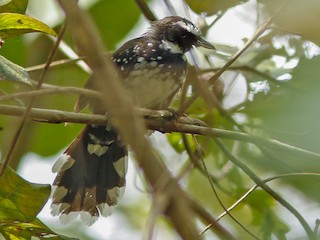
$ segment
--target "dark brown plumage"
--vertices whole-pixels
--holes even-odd
[[[59,215],[62,221],[67,223],[79,215],[89,225],[95,222],[99,215],[106,216],[110,214],[110,207],[116,205],[123,192],[125,184],[125,176],[127,169],[127,151],[115,130],[110,126],[88,125],[67,149],[53,167],[53,171],[58,173],[53,185],[52,198],[52,214]],[[138,38],[128,41],[113,54],[112,58],[124,83],[134,102],[138,106],[153,109],[164,109],[168,108],[172,100],[181,87],[182,83],[186,76],[187,64],[184,54],[194,46],[199,46],[214,49],[212,45],[203,39],[198,28],[193,25],[190,21],[180,17],[174,16],[153,22],[148,31]],[[98,103],[90,103],[93,112],[102,113]],[[75,110],[80,110],[86,103],[86,99],[79,99]]]

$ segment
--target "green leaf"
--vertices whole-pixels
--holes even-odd
[[[204,12],[210,14],[214,14],[222,10],[226,10],[237,5],[241,3],[246,2],[246,0],[227,0],[229,1],[221,0],[200,0],[202,1],[196,0],[186,0],[187,3],[192,10],[199,14]]]
[[[4,80],[20,82],[21,83],[32,85],[30,80],[31,80],[28,74],[25,69],[18,65],[12,62],[0,55],[0,78]]]
[[[182,137],[180,133],[172,133],[170,134],[166,134],[167,139],[173,148],[179,153],[181,153],[185,151],[185,147],[183,142]],[[186,135],[186,136],[189,140],[189,142],[193,145],[189,147],[193,148],[192,149],[193,151],[195,147],[193,143],[191,135]]]
[[[0,6],[3,6],[11,2],[11,0],[0,0]]]
[[[0,221],[10,220],[15,221],[19,221],[24,222],[33,221],[38,213],[42,208],[46,202],[49,196],[50,192],[50,185],[44,184],[37,184],[31,183],[25,180],[15,173],[11,168],[7,167],[3,175],[0,179]]]
[[[306,1],[296,0],[292,0],[288,1],[284,0],[259,0],[264,5],[266,10],[268,11],[270,15],[277,13],[273,19],[273,22],[278,25],[281,29],[285,29],[287,32],[291,32],[303,37],[318,44],[320,43],[320,35],[319,31],[315,31],[315,29],[318,29],[318,24],[320,20],[320,16],[319,12],[320,8],[320,0],[310,0]],[[280,9],[281,5],[283,7]]]
[[[45,24],[31,17],[25,15],[14,13],[1,13],[0,16],[0,38],[3,39],[16,36],[19,35],[32,32],[40,32],[48,34],[55,36],[57,35],[54,30],[49,27]]]
[[[0,227],[0,239],[13,240],[17,239],[21,240],[38,239],[61,240],[76,239],[74,238],[69,238],[57,234],[52,231],[47,227],[39,220],[35,219],[33,222],[27,223],[16,221],[9,221],[1,222]]]
[[[270,239],[272,234],[276,235],[278,239],[286,239],[285,235],[289,230],[288,226],[276,215],[273,209],[274,203],[275,205],[275,200],[267,193],[263,190],[257,189],[248,196],[244,201],[245,203],[249,205],[252,212],[253,220],[253,224],[258,226],[263,235],[263,239]]]
[[[320,63],[320,55],[311,59],[301,58],[299,64],[292,70],[292,80],[287,82],[294,89],[285,89],[280,87],[274,88],[266,95],[262,93],[254,97],[254,100],[248,103],[242,112],[247,114],[247,117],[252,120],[252,123],[256,128],[264,133],[263,135],[310,151],[319,152],[320,132],[320,127],[319,123],[320,115],[318,108],[320,101],[319,93],[320,91],[320,83],[319,81],[320,71],[319,67]],[[266,169],[279,173],[304,172],[320,172],[320,162],[307,157],[302,158],[292,154],[279,151],[273,153],[273,157],[267,156],[262,157],[256,161],[258,167],[266,171]],[[316,179],[304,177],[302,178],[290,178],[282,180],[288,182],[296,187],[302,192],[318,201],[320,194],[317,187]],[[243,152],[243,159],[248,159],[252,158],[251,153]]]
[[[8,12],[13,13],[21,13],[21,14],[25,13],[26,10],[28,5],[28,0],[1,0],[0,3],[0,13]]]
[[[123,39],[134,26],[139,18],[141,12],[134,1],[122,0],[115,1],[99,1],[90,8],[89,11],[93,18],[96,24],[100,31],[103,40],[107,45],[109,49],[113,49],[118,42]]]
[[[43,156],[49,156],[55,154],[60,151],[71,143],[74,138],[80,133],[83,126],[78,124],[68,124],[66,127],[62,124],[38,124],[35,126],[33,126],[33,137],[37,140],[30,143],[29,150],[37,153]],[[62,98],[62,100],[64,99],[66,98]],[[71,107],[68,109],[72,109]]]

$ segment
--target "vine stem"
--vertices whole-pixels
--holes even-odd
[[[2,176],[6,168],[9,163],[12,156],[16,148],[19,139],[21,135],[25,125],[26,121],[27,120],[35,100],[35,99],[34,95],[30,100],[27,108],[23,115],[19,124],[14,134],[13,133],[13,138],[11,142],[12,143],[8,145],[9,148],[4,158],[0,167],[0,177]],[[46,63],[43,69],[40,79],[37,83],[36,88],[36,90],[40,89],[44,81],[46,75],[48,71],[50,64],[51,63],[61,41],[63,36],[66,29],[66,25],[63,25],[56,41],[51,49],[51,50]]]

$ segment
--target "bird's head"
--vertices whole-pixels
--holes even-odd
[[[190,21],[184,18],[176,16],[170,16],[153,22],[150,29],[148,33],[154,35],[152,36],[158,39],[162,39],[163,44],[167,45],[173,51],[184,53],[190,50],[193,46],[198,47],[203,47],[209,49],[216,49],[212,44],[205,40],[201,34],[200,30]]]

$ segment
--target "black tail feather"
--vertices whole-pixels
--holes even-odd
[[[127,151],[125,146],[121,142],[118,135],[114,129],[108,126],[96,125],[87,125],[80,135],[78,136],[57,161],[52,170],[58,174],[53,184],[52,199],[52,215],[60,215],[66,219],[71,220],[79,213],[88,224],[92,224],[100,214],[104,216],[110,213],[108,207],[116,205],[123,192],[125,184],[125,176],[127,169]]]

